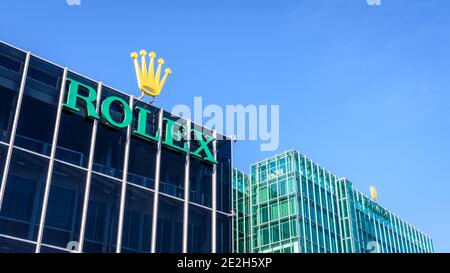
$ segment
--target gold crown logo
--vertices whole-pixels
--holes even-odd
[[[371,197],[373,201],[377,201],[378,197],[378,194],[376,188],[374,186],[370,186]]]
[[[162,58],[158,59],[158,66],[155,74],[154,64],[156,55],[155,52],[150,52],[148,55],[150,58],[150,63],[147,69],[147,53],[145,50],[142,50],[138,53],[141,57],[141,68],[139,65],[138,59],[138,55],[135,51],[130,55],[134,62],[138,83],[139,89],[145,94],[154,97],[158,96],[160,94],[168,75],[172,73],[170,68],[165,69],[164,77],[161,80],[161,72],[164,61]]]

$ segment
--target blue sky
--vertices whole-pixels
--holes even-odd
[[[269,153],[260,152],[258,142],[240,142],[235,147],[235,166],[246,171],[251,163],[285,150],[296,149],[339,176],[346,176],[362,191],[367,193],[370,185],[375,185],[379,191],[380,203],[432,237],[437,251],[450,252],[450,237],[448,233],[450,222],[450,72],[450,0],[382,0],[382,6],[368,6],[365,0],[330,0],[256,1],[228,0],[132,1],[81,0],[81,6],[68,6],[65,0],[38,1],[2,0],[0,7],[0,39],[27,50],[119,89],[137,95],[134,71],[129,53],[143,48],[155,51],[166,59],[173,72],[156,104],[169,109],[178,103],[192,105],[194,96],[202,96],[204,104],[280,104],[281,145],[278,151]]]

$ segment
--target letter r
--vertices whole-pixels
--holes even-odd
[[[87,116],[96,119],[100,119],[96,111],[95,102],[97,98],[97,93],[95,89],[89,86],[69,78],[66,79],[70,82],[67,98],[67,102],[63,104],[64,107],[73,111],[78,112],[81,110],[77,105],[77,99],[83,100],[86,104]],[[84,88],[89,92],[88,96],[84,96],[79,93],[80,86]]]

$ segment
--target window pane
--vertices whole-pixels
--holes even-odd
[[[188,249],[188,253],[211,253],[211,235],[212,215],[212,211],[192,205],[190,205],[189,210]]]
[[[163,145],[161,157],[160,186],[160,191],[167,194],[180,198],[184,198],[184,184],[185,164],[186,154],[178,149],[165,145]],[[162,136],[164,141],[166,135],[173,134],[173,145],[182,149],[186,146],[186,125],[185,121],[168,113],[164,112],[163,131]],[[169,120],[174,122],[173,127],[167,126],[169,124]],[[169,128],[173,132],[166,132]]]
[[[23,71],[25,58],[25,54],[4,44],[0,44],[0,141],[9,142],[17,101],[18,92],[20,88],[21,78]]]
[[[143,139],[136,136],[132,136],[130,143],[128,178],[129,182],[146,187],[150,189],[154,188],[155,167],[157,148],[157,143],[150,140]],[[158,120],[159,110],[147,104],[145,104],[137,100],[134,105],[144,108],[150,112],[147,116],[146,133],[149,135],[154,136],[158,129]],[[133,131],[137,128],[138,113],[135,109],[133,120]]]
[[[85,189],[86,177],[86,172],[77,168],[71,167],[61,163],[55,162],[52,178],[47,210],[43,239],[43,243],[64,248],[68,248],[73,243],[79,241],[79,234]]]
[[[52,64],[50,64],[35,57],[31,57],[29,70],[28,71],[19,119],[16,138],[15,139],[15,145],[46,155],[50,154],[57,111],[58,107],[61,82],[63,71],[62,69]]]
[[[120,202],[120,196],[121,186],[119,182],[99,175],[94,174],[91,184],[88,209],[86,227],[85,242],[83,252],[115,252],[115,246],[117,238],[118,217]]]
[[[3,237],[0,237],[0,253],[34,253],[36,249],[36,245],[31,243],[25,242],[20,241]]]
[[[6,145],[0,144],[0,174],[3,174],[4,169],[5,161],[6,156],[8,147]],[[0,183],[0,187],[2,183],[2,181],[1,180]]]
[[[182,253],[183,225],[183,202],[174,199],[163,195],[159,196],[158,218],[157,229],[157,233],[156,252],[161,253]]]
[[[161,157],[160,185],[160,191],[167,194],[180,198],[184,198],[184,187],[185,165],[185,154],[164,147],[162,150]]]
[[[217,159],[218,163],[217,168],[217,210],[227,213],[231,213],[231,182],[232,173],[231,164],[231,140],[217,140]],[[224,137],[218,136],[219,139]]]
[[[106,120],[99,123],[97,131],[94,161],[94,170],[101,173],[117,178],[121,178],[122,174],[124,158],[124,151],[127,134],[127,128],[117,129],[106,124]],[[124,114],[123,105],[117,102],[112,104],[111,103],[110,112],[112,119],[119,122],[123,120]],[[111,96],[117,96],[127,102],[129,101],[129,97],[111,89],[104,87],[102,90],[102,101]]]
[[[281,238],[282,240],[287,239],[290,237],[290,227],[289,222],[282,222],[281,225]]]
[[[279,231],[279,226],[280,225],[276,224],[272,226],[271,227],[271,242],[274,243],[279,241],[280,240]]]
[[[153,192],[138,188],[128,184],[125,205],[124,221],[123,226],[122,248],[122,252],[150,252],[151,241],[153,206]]]
[[[289,215],[289,211],[288,202],[289,201],[285,200],[281,202],[280,203],[280,217],[285,217]]]
[[[270,219],[271,221],[276,220],[278,219],[279,213],[278,208],[278,204],[276,203],[270,205],[270,213],[271,211]]]
[[[286,180],[285,178],[281,178],[278,183],[278,185],[279,195],[281,196],[285,195],[287,191],[286,190]]]
[[[217,249],[217,253],[231,253],[232,251],[232,218],[225,215],[221,213],[217,213],[217,235],[216,239],[217,245],[216,244]]]
[[[60,124],[56,154],[56,158],[78,166],[87,167],[92,134],[93,120],[87,117],[86,103],[82,100],[77,100],[77,106],[81,110],[78,112],[70,111],[63,108]],[[97,90],[97,83],[86,79],[73,73],[69,72],[68,77],[91,87]],[[89,92],[83,87],[81,85],[79,91],[80,95],[87,96]],[[67,101],[67,92],[70,85],[66,83],[66,89],[64,102]]]
[[[270,183],[269,192],[269,199],[273,199],[277,197],[278,196],[277,189],[277,183],[272,183],[271,185]]]
[[[190,201],[196,203],[200,204],[204,206],[211,207],[212,205],[212,165],[191,157],[190,162]]]
[[[261,217],[260,221],[261,225],[263,223],[265,223],[269,221],[269,217],[268,208],[267,206],[260,208],[260,217]]]
[[[262,187],[264,188],[259,188],[259,202],[262,203],[267,201],[268,197],[267,194],[268,196],[268,191],[267,187]]]
[[[3,203],[0,215],[0,233],[30,240],[36,240],[42,205],[43,194],[47,172],[48,160],[28,153],[20,150],[15,149],[13,153],[11,164],[7,181]]]

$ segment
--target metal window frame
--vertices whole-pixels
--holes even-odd
[[[18,124],[23,98],[26,82],[29,66],[31,57],[31,53],[29,50],[26,54],[26,56],[22,73],[21,81],[19,90],[13,122],[7,155],[5,161],[4,169],[2,179],[2,183],[0,189],[0,211],[2,207],[6,186],[12,155]]]
[[[217,164],[213,164],[212,185],[212,195],[213,193],[212,200],[212,222],[211,243],[212,241],[211,249],[211,253],[217,253],[217,241],[216,243],[217,237],[217,184]],[[213,140],[213,150],[214,160],[217,161],[217,153],[218,155],[217,146],[217,140],[215,140],[214,142]],[[215,129],[213,132],[213,139],[217,139],[217,132]]]
[[[297,167],[299,170],[299,190],[300,200],[299,202],[301,206],[297,207],[301,210],[302,224],[301,222],[303,233],[302,235],[300,232],[300,228],[298,228],[298,233],[300,237],[301,238],[303,238],[303,240],[300,239],[299,242],[300,244],[300,241],[303,241],[303,247],[300,248],[300,252],[305,253],[306,253],[306,246],[305,225],[305,216],[304,212],[303,195],[303,187],[302,183],[303,178],[301,173],[301,169],[303,168],[301,164],[301,155],[297,152],[296,151]]]
[[[158,130],[160,137],[158,141],[156,158],[155,169],[154,195],[152,222],[151,247],[151,253],[156,253],[157,226],[158,222],[158,213],[159,195],[160,173],[161,159],[162,145],[163,121],[164,111],[162,107],[159,112]]]
[[[79,243],[78,247],[77,252],[83,252],[86,227],[88,207],[89,203],[90,189],[93,172],[93,165],[97,133],[99,120],[95,118],[93,125],[91,139],[89,154],[89,159],[87,175],[86,179],[85,192],[83,203],[82,217],[81,222],[79,238]],[[97,87],[97,91],[96,110],[98,112],[100,108],[101,98],[103,83],[99,82]]]
[[[191,135],[191,122],[188,118],[186,121],[187,134],[185,135],[187,144],[187,152],[185,156],[185,162],[184,185],[184,198],[183,219],[183,232],[182,253],[188,253],[189,217],[189,213],[190,177],[190,167]]]
[[[68,71],[68,67],[64,68],[59,97],[56,118],[53,136],[52,140],[52,144],[49,163],[44,194],[43,202],[41,210],[40,220],[37,241],[36,249],[35,253],[40,253],[42,243],[46,217],[52,177],[54,167],[56,150],[57,148],[57,142],[59,134],[60,124],[62,112],[62,107],[64,96]]]
[[[127,126],[126,141],[125,143],[124,160],[122,177],[121,194],[120,199],[119,216],[117,233],[116,248],[116,253],[121,253],[123,234],[123,227],[125,208],[126,197],[127,185],[128,175],[129,161],[129,157],[131,137],[132,123]],[[133,110],[134,100],[134,96],[129,96],[129,106],[132,112]]]

